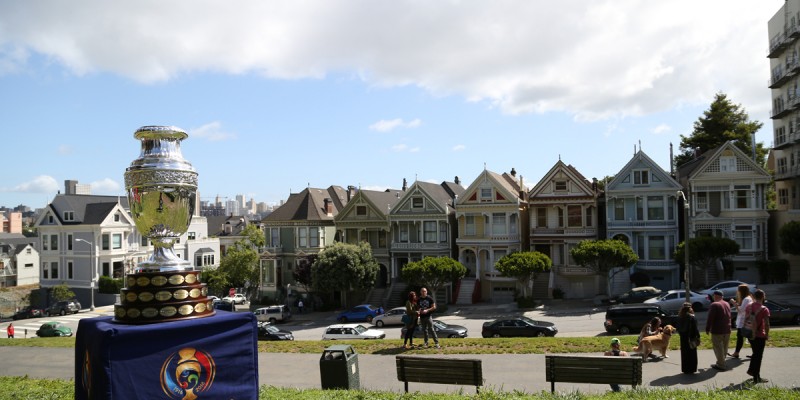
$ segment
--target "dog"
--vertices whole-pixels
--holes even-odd
[[[640,353],[645,360],[656,350],[659,350],[663,358],[668,358],[667,351],[669,347],[669,343],[672,335],[675,333],[676,329],[671,325],[665,325],[661,332],[655,335],[644,337],[638,346],[633,348],[633,350]]]

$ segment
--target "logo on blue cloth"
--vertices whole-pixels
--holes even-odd
[[[189,400],[198,398],[199,394],[209,390],[214,380],[216,369],[214,361],[210,354],[202,350],[189,347],[183,348],[172,354],[166,359],[162,367],[160,376],[162,389],[171,399]]]

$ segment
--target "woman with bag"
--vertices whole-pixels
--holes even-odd
[[[412,291],[409,292],[407,300],[405,304],[406,313],[403,317],[403,321],[406,331],[403,348],[408,349],[413,348],[413,335],[418,323],[419,309],[416,292]]]
[[[737,316],[736,320],[737,336],[735,351],[727,355],[733,358],[740,358],[739,354],[744,342],[745,336],[742,331],[744,324],[747,307],[752,303],[753,298],[748,285],[746,284],[740,284],[737,288],[737,294],[735,299],[731,299],[731,307],[737,307]]]
[[[693,374],[697,372],[697,366],[698,362],[697,353],[697,348],[700,343],[700,334],[697,323],[691,303],[684,303],[679,312],[678,318],[677,329],[680,336],[681,369],[684,374]]]
[[[754,383],[768,382],[767,379],[761,378],[760,371],[763,358],[764,349],[768,338],[770,327],[769,319],[770,313],[769,309],[763,305],[766,297],[763,290],[759,289],[754,292],[754,299],[746,311],[747,317],[752,323],[744,326],[752,325],[752,337],[749,341],[753,352],[747,373],[752,376]]]

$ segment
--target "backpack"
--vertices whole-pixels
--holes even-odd
[[[750,339],[755,339],[755,318],[757,314],[752,312],[752,308],[748,307],[750,310],[746,316],[744,322],[743,326],[741,330],[743,337]],[[762,309],[758,311],[759,315],[762,312],[764,307],[762,305]]]

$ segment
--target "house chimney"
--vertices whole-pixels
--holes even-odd
[[[455,184],[460,185],[460,180],[458,176],[455,176],[454,181]]]
[[[402,191],[406,191],[407,189],[407,181],[404,177],[403,180],[402,187]]]
[[[356,188],[352,185],[348,185],[347,190],[347,198],[348,202],[351,201],[355,194],[355,192]]]
[[[329,198],[325,198],[324,201],[324,209],[327,215],[327,216],[331,217],[333,213],[333,204],[331,199]]]
[[[512,167],[511,171],[510,173],[512,177],[516,177],[516,172],[515,168]]]

